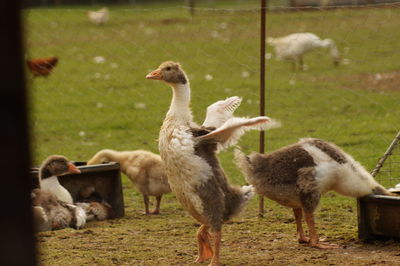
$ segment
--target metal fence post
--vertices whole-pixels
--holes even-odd
[[[265,52],[266,30],[266,18],[267,0],[261,0],[261,17],[260,48],[260,101],[259,112],[260,116],[265,116]],[[259,142],[259,152],[264,154],[264,150],[265,142],[264,144],[265,136],[264,131],[260,131]],[[259,197],[259,217],[263,217],[264,213],[264,198],[261,194]]]

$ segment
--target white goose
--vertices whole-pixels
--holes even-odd
[[[95,11],[88,11],[87,14],[89,21],[96,25],[102,25],[106,23],[108,21],[109,17],[109,11],[107,7],[104,7],[99,10]]]
[[[171,61],[163,63],[155,70],[146,76],[147,79],[162,80],[173,88],[173,95],[171,104],[160,131],[159,140],[159,150],[166,167],[168,180],[172,190],[180,202],[196,220],[202,224],[197,232],[198,248],[198,256],[195,262],[202,262],[212,257],[211,265],[219,265],[219,256],[222,224],[241,211],[244,205],[253,194],[252,186],[240,187],[230,185],[216,156],[217,145],[225,146],[236,142],[245,131],[254,128],[259,128],[271,121],[268,117],[258,117],[250,119],[244,118],[232,118],[232,113],[240,103],[240,98],[233,98],[227,101],[226,110],[217,116],[218,111],[225,108],[218,108],[219,102],[209,107],[207,117],[202,127],[198,128],[193,121],[190,106],[190,87],[188,79],[180,64]],[[211,247],[208,230],[211,229],[214,233],[214,251]],[[212,113],[217,114],[212,119]],[[214,128],[206,127],[207,126],[214,126]]]
[[[80,170],[67,159],[66,157],[58,155],[51,155],[44,161],[39,169],[39,181],[41,189],[48,191],[52,193],[61,201],[71,204],[73,203],[73,199],[71,195],[67,189],[66,189],[59,183],[58,176],[75,173],[80,173]]]
[[[293,62],[294,69],[296,69],[296,64],[299,64],[300,69],[304,71],[303,55],[308,52],[309,52],[318,48],[329,48],[330,52],[334,65],[338,65],[340,61],[340,55],[335,43],[332,39],[325,39],[323,40],[316,35],[312,33],[294,33],[283,37],[275,38],[270,37],[266,40],[268,44],[274,47],[276,56],[278,60],[289,60]]]

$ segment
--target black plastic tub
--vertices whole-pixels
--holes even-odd
[[[392,196],[370,195],[371,196],[364,197],[358,200],[358,235],[361,240],[382,240],[393,239],[400,240],[400,197]]]
[[[116,218],[124,216],[124,205],[121,180],[120,165],[114,162],[88,166],[85,162],[73,162],[81,172],[80,174],[75,174],[60,176],[58,177],[60,182],[71,194],[75,202],[77,200],[80,190],[89,186],[93,186],[97,192],[101,195],[103,199],[111,205],[115,213],[114,218]],[[30,172],[32,179],[32,188],[39,187],[38,176],[38,168],[32,168]]]

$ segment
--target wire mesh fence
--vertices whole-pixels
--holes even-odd
[[[390,184],[391,188],[394,191],[398,192],[400,189],[400,183],[398,183],[400,179],[400,152],[399,148],[400,136],[400,130],[394,139],[380,159],[374,169],[372,175],[378,179],[381,183],[386,182],[384,183]]]
[[[157,152],[158,131],[170,102],[170,91],[158,83],[146,81],[144,76],[163,61],[172,60],[181,62],[189,77],[193,91],[192,107],[197,121],[202,121],[207,106],[215,101],[234,95],[243,96],[243,103],[236,113],[243,116],[254,116],[258,114],[259,94],[259,9],[257,1],[232,1],[220,6],[214,0],[209,7],[198,6],[192,16],[185,7],[146,8],[131,6],[110,6],[107,22],[99,23],[90,20],[87,13],[91,8],[82,7],[25,9],[26,59],[56,56],[59,62],[47,77],[33,77],[27,68],[31,99],[31,116],[36,162],[53,153],[65,154],[76,160],[86,160],[99,149],[110,148],[122,150],[145,149]],[[340,54],[339,67],[333,66],[327,49],[319,49],[304,55],[304,70],[293,70],[290,62],[277,60],[273,47],[268,46],[265,56],[267,60],[266,75],[266,114],[282,121],[283,127],[266,133],[266,152],[294,142],[303,137],[317,137],[336,143],[371,170],[392,140],[400,125],[400,68],[400,50],[397,43],[400,38],[400,12],[397,4],[381,6],[370,5],[356,9],[349,8],[307,11],[288,7],[289,3],[271,2],[270,7],[281,12],[267,12],[267,37],[278,37],[300,32],[311,32],[323,39],[334,40]],[[231,162],[232,153],[223,153],[221,157],[228,173],[232,173],[236,182],[244,182]],[[257,150],[258,134],[251,133],[242,138],[241,144],[246,151]],[[400,183],[399,176],[389,182],[383,181],[388,186]],[[394,165],[400,161],[395,154],[391,159]]]

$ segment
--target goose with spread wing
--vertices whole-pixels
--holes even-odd
[[[244,118],[238,118],[232,117],[233,112],[240,103],[240,97],[232,97],[209,106],[206,119],[201,127],[197,126],[193,121],[190,105],[190,87],[188,78],[179,63],[169,61],[161,64],[158,68],[147,75],[147,79],[163,81],[172,87],[173,93],[172,101],[161,128],[159,138],[159,146],[160,154],[165,164],[168,180],[172,190],[180,202],[185,208],[201,225],[197,233],[198,247],[198,256],[195,262],[202,262],[212,257],[211,265],[219,265],[219,255],[221,240],[221,233],[222,225],[240,211],[253,194],[253,190],[251,186],[240,187],[231,185],[227,179],[216,155],[218,148],[234,144],[246,130],[266,128],[270,125],[274,125],[268,117]],[[209,229],[214,232],[214,250],[211,245]]]

